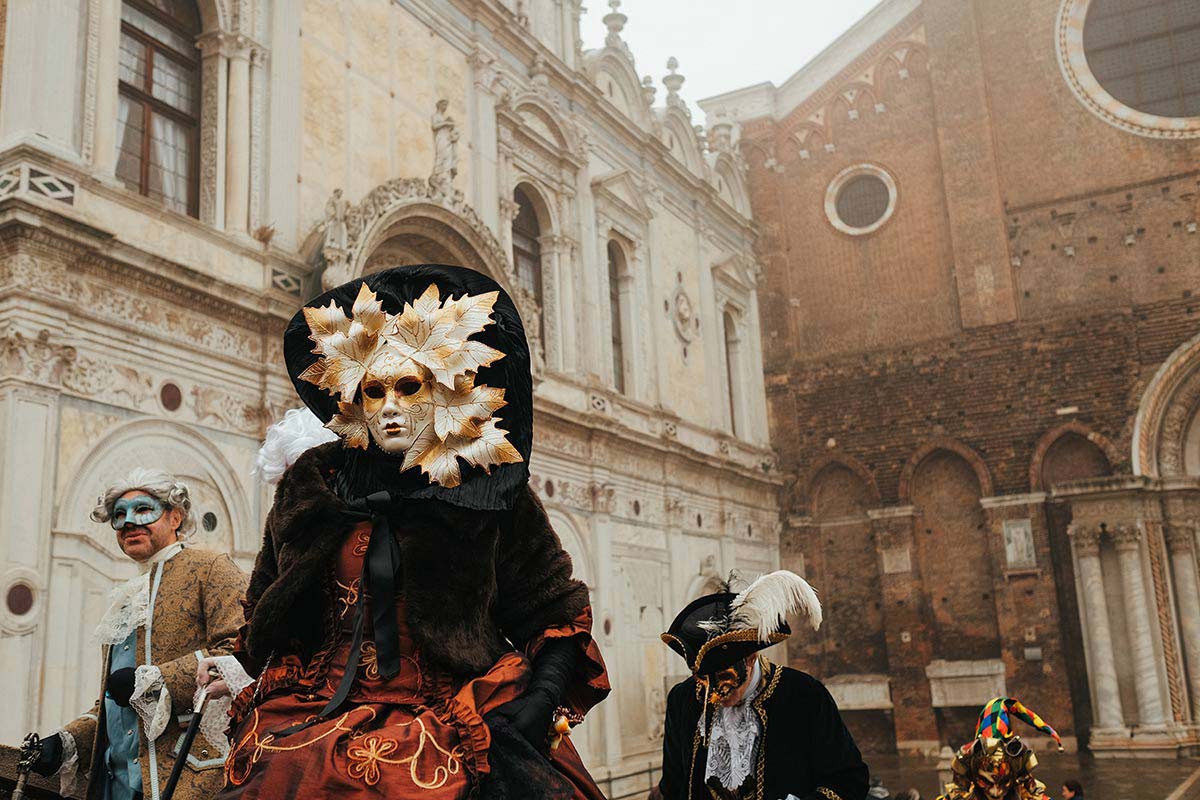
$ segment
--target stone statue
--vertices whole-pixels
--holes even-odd
[[[350,202],[343,197],[343,190],[339,188],[334,190],[325,207],[325,218],[323,224],[325,228],[325,236],[323,254],[326,265],[323,283],[326,287],[338,285],[348,279],[348,253],[349,239],[347,219],[350,209]]]
[[[326,231],[324,247],[325,251],[334,250],[346,251],[348,245],[348,235],[347,220],[350,204],[343,196],[343,190],[339,188],[334,190],[325,207],[325,227]]]
[[[447,112],[448,104],[447,99],[439,99],[436,105],[436,110],[431,120],[431,127],[434,138],[434,165],[428,181],[431,192],[435,195],[453,196],[453,181],[457,173],[457,143],[459,136],[454,120]]]

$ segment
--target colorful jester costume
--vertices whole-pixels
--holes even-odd
[[[1054,738],[1062,751],[1061,739],[1053,728],[1019,701],[1011,698],[996,698],[985,705],[980,715],[975,739],[962,746],[956,754],[952,767],[954,781],[947,785],[939,800],[1026,800],[1046,797],[1045,785],[1031,775],[1038,762],[1036,756],[1014,731],[1012,720],[1016,718]]]

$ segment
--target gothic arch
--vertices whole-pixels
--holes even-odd
[[[717,187],[719,195],[743,216],[749,217],[751,213],[749,195],[741,170],[731,155],[727,153],[720,153],[714,161],[712,183]],[[728,190],[728,195],[722,192],[718,181],[723,181]]]
[[[456,197],[450,198],[434,193],[423,179],[395,179],[375,188],[346,214],[347,236],[344,273],[325,275],[323,285],[328,288],[364,274],[370,257],[388,239],[408,231],[422,231],[430,240],[444,247],[463,263],[489,275],[511,293],[513,285],[509,260],[495,236],[473,209]]]
[[[637,124],[644,128],[649,127],[649,112],[643,98],[643,89],[633,65],[629,59],[611,47],[585,53],[585,64],[588,75],[607,99],[627,114]],[[619,92],[621,102],[613,102],[618,100],[616,93]],[[613,82],[610,87],[607,81]],[[608,93],[612,88],[613,94]]]
[[[197,528],[192,535],[194,540],[227,551],[253,553],[259,542],[258,526],[242,487],[234,478],[239,474],[211,441],[190,427],[163,420],[146,418],[126,423],[115,428],[97,442],[76,470],[56,508],[53,527],[54,531],[84,534],[95,532],[97,525],[88,516],[107,483],[137,467],[159,468],[178,476],[190,485]],[[211,534],[201,524],[205,512],[212,512],[218,522]],[[117,555],[113,538],[100,537],[105,550]]]
[[[196,4],[200,13],[202,28],[205,33],[216,31],[232,31],[231,25],[232,21],[228,6],[228,0],[197,0]]]
[[[922,445],[910,458],[901,473],[898,490],[899,500],[902,505],[911,504],[913,475],[924,460],[937,451],[944,450],[957,454],[967,462],[975,473],[980,489],[980,497],[990,497],[994,492],[992,479],[985,461],[977,452],[958,440],[948,437],[937,437]]]
[[[562,228],[551,199],[555,196],[553,192],[543,185],[536,178],[519,172],[515,177],[510,194],[520,190],[530,202],[537,218],[541,236],[556,235]]]
[[[1042,491],[1043,485],[1043,470],[1046,456],[1052,446],[1064,436],[1075,433],[1098,447],[1104,454],[1111,465],[1116,465],[1122,460],[1120,451],[1111,440],[1078,421],[1072,420],[1053,428],[1042,435],[1035,447],[1030,466],[1030,492]]]
[[[511,101],[511,106],[524,123],[526,128],[536,131],[544,138],[548,138],[548,143],[561,151],[573,155],[579,155],[581,147],[578,138],[569,125],[565,123],[560,112],[554,105],[539,94],[530,92],[521,95]],[[531,117],[534,124],[529,124]]]
[[[824,471],[831,466],[839,466],[845,468],[862,480],[868,491],[876,507],[882,504],[881,495],[873,474],[863,462],[850,454],[825,454],[812,462],[807,470],[793,484],[789,510],[795,512],[813,514],[812,499],[814,487]]]
[[[677,106],[668,106],[659,112],[659,117],[662,124],[661,137],[663,143],[690,173],[702,175],[704,163],[697,138],[689,117]],[[672,139],[677,143],[678,148],[671,146]]]
[[[1143,393],[1136,418],[1132,438],[1132,465],[1134,474],[1152,477],[1166,477],[1186,474],[1200,465],[1189,465],[1185,452],[1186,440],[1200,406],[1200,334],[1176,348],[1158,369]]]

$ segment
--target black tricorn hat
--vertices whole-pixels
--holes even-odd
[[[786,620],[786,614],[803,612],[815,629],[821,624],[821,608],[814,589],[802,578],[784,569],[760,577],[740,594],[724,591],[703,596],[689,603],[675,618],[661,639],[686,661],[693,675],[706,676],[727,668],[750,655],[788,638],[792,632]]]
[[[344,449],[344,468],[353,472],[364,496],[384,488],[395,497],[433,498],[475,510],[509,510],[528,481],[533,432],[530,356],[524,329],[516,304],[497,282],[482,273],[460,266],[427,264],[395,267],[349,281],[308,301],[304,307],[315,308],[334,302],[348,315],[363,283],[376,294],[385,312],[398,315],[407,303],[412,303],[432,284],[436,284],[442,298],[498,292],[489,324],[471,338],[503,352],[504,357],[478,370],[478,383],[504,389],[506,405],[493,415],[524,460],[486,468],[462,465],[462,484],[449,488],[430,483],[417,469],[399,472],[399,460],[370,443],[368,450]],[[299,398],[323,422],[328,422],[339,410],[336,396],[300,377],[319,357],[313,350],[310,328],[302,308],[291,320],[284,334],[283,349],[286,366]]]

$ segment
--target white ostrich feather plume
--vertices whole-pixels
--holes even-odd
[[[733,624],[735,628],[757,629],[760,641],[767,642],[771,633],[779,627],[789,613],[798,613],[806,617],[813,629],[818,630],[822,620],[822,609],[815,590],[806,580],[791,571],[780,570],[760,576],[734,599],[731,605]]]

